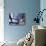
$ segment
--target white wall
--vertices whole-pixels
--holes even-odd
[[[46,0],[40,0],[40,8],[41,10],[46,9]],[[40,20],[40,25],[42,25],[46,27],[46,10],[43,14],[43,17],[44,21],[42,23]],[[45,43],[46,43],[46,42],[45,41]]]
[[[3,6],[4,6],[3,0],[0,0],[0,42],[3,42],[4,40],[4,10]]]
[[[46,9],[46,0],[40,0],[40,7],[41,11],[44,9]],[[46,26],[46,11],[44,11],[42,17],[43,15],[43,23],[42,20],[40,24],[44,26]]]

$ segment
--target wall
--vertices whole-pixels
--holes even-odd
[[[40,7],[41,11],[44,9],[46,9],[46,0],[41,0],[40,3]],[[46,17],[46,11],[44,11],[42,16],[43,18],[43,23],[41,20],[40,25],[46,26],[46,19],[45,21]]]
[[[46,9],[46,0],[40,0],[40,9],[42,11],[43,9]],[[46,27],[46,11],[43,13],[42,17],[43,17],[44,20],[43,20],[43,22],[42,21],[40,21],[40,25],[45,26]],[[46,40],[45,41],[46,41]],[[46,43],[46,42],[45,43]]]
[[[0,42],[2,42],[4,41],[4,10],[3,6],[4,6],[3,0],[0,0]],[[0,43],[0,44],[1,44],[2,43]]]
[[[32,24],[34,17],[36,17],[35,11],[36,12],[38,12],[40,9],[40,0],[4,0],[4,34],[5,40],[10,41],[15,41],[15,42],[19,40],[19,39],[23,37],[31,30],[32,26],[33,22]],[[8,19],[9,15],[8,17],[9,13],[10,11],[11,13],[11,11],[15,13],[16,14],[20,12],[25,12],[26,14],[26,24],[22,26],[10,26],[8,23]]]

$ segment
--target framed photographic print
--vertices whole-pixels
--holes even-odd
[[[17,15],[13,15],[13,13],[9,13],[9,24],[12,25],[24,25],[25,23],[25,13],[18,13]]]

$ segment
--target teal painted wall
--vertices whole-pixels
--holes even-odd
[[[4,0],[4,34],[5,38],[4,36],[5,40],[10,41],[17,41],[21,38],[25,36],[30,30],[31,32],[32,26],[32,24],[34,17],[38,16],[34,13],[38,11],[39,8],[40,10],[40,0]],[[10,11],[15,12],[13,13],[25,12],[26,14],[26,24],[22,26],[9,26],[8,22],[9,20],[8,16],[9,18],[9,12],[12,12]],[[13,10],[11,10],[11,9],[12,9]]]

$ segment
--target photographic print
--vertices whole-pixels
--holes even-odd
[[[17,15],[13,15],[13,13],[9,13],[9,24],[12,25],[24,25],[25,23],[25,13],[18,13]]]

